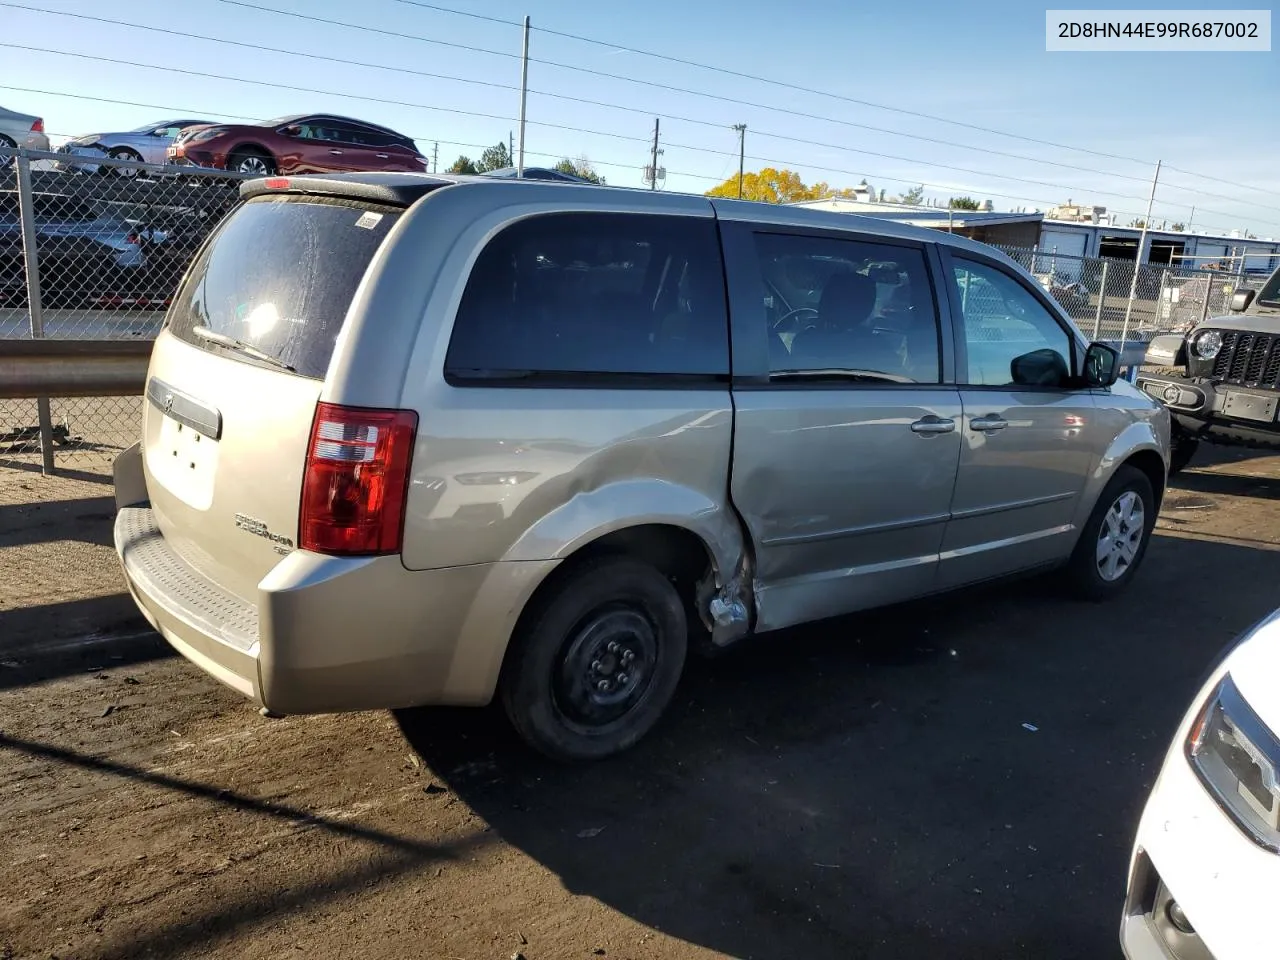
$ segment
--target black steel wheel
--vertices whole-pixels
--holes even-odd
[[[600,759],[629,748],[654,727],[673,695],[683,669],[687,648],[687,625],[683,600],[669,579],[650,565],[623,555],[588,560],[563,573],[526,614],[504,665],[499,693],[504,709],[519,735],[537,750],[557,760],[572,761]]]

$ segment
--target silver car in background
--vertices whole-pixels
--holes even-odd
[[[9,149],[20,148],[33,150],[48,151],[50,146],[49,141],[44,129],[44,120],[40,117],[21,113],[0,107],[0,149]],[[11,156],[0,157],[0,169],[6,169],[12,161]]]
[[[88,134],[74,139],[58,148],[58,152],[78,159],[58,162],[59,169],[92,173],[97,172],[125,177],[136,176],[139,171],[135,167],[97,164],[92,160],[105,158],[163,165],[166,161],[166,150],[183,130],[191,127],[205,125],[213,121],[197,119],[176,119],[145,125],[128,131]],[[82,156],[89,162],[80,162]]]

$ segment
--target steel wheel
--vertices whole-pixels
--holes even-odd
[[[645,697],[658,653],[657,635],[653,624],[642,611],[632,606],[619,604],[594,611],[585,618],[567,640],[552,686],[556,706],[569,722],[586,729],[593,729],[616,721],[635,707]]]
[[[1098,574],[1104,581],[1113,582],[1122,578],[1132,565],[1138,554],[1145,532],[1145,509],[1141,497],[1132,490],[1121,493],[1108,509],[1099,530],[1095,553]]]

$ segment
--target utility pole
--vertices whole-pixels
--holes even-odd
[[[743,195],[744,171],[745,149],[745,133],[747,128],[746,124],[736,124],[732,127],[739,135],[739,165],[738,188],[738,199],[742,199]]]
[[[1157,188],[1159,175],[1162,161],[1158,161],[1153,178],[1146,213],[1144,218],[1136,253],[1129,294],[1122,330],[1120,349],[1123,354],[1129,326],[1131,314],[1135,298],[1139,272],[1151,218],[1151,213]]]
[[[438,172],[438,142],[433,143],[432,162],[432,172],[434,173]]]
[[[530,17],[525,15],[523,29],[523,46],[521,84],[518,128],[519,132],[518,145],[518,155],[516,159],[517,177],[522,178],[524,171],[524,164],[526,125],[526,112],[528,85],[529,48],[530,32]]]
[[[657,187],[658,174],[659,136],[660,118],[655,118],[655,124],[651,157],[651,190],[656,191]]]
[[[514,134],[509,130],[508,146],[509,150],[509,160],[514,161]]]

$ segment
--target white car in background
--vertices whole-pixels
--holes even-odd
[[[9,149],[20,148],[47,152],[51,147],[45,131],[43,118],[13,111],[0,107],[0,147]],[[12,162],[12,157],[0,157],[0,169],[6,169]]]
[[[1121,925],[1121,941],[1128,960],[1259,960],[1280,955],[1273,911],[1280,896],[1280,675],[1280,609],[1247,632],[1216,665],[1181,723],[1142,816],[1131,860],[1128,889]]]

